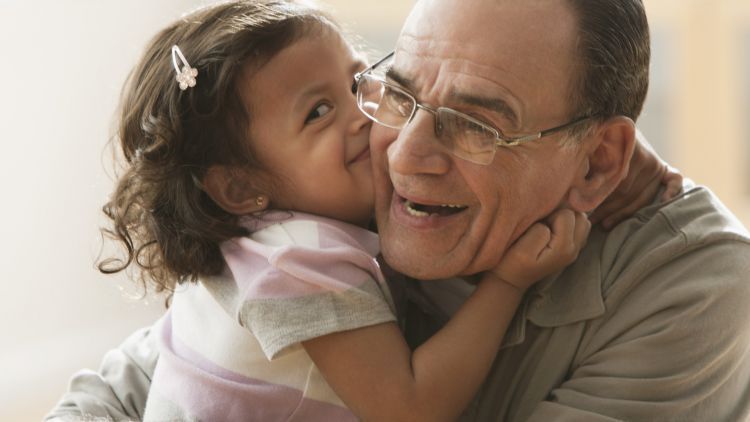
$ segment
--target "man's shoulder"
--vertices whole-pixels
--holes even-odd
[[[692,260],[701,260],[705,266],[728,269],[739,266],[746,267],[750,259],[750,233],[707,187],[687,185],[683,193],[669,202],[644,208],[633,217],[602,238],[601,251],[602,291],[605,297],[612,290],[628,289],[622,284],[635,284],[649,274],[666,267],[677,270],[688,261],[680,259],[690,255]],[[735,253],[722,255],[718,260],[712,250],[719,248],[726,248],[728,243]]]
[[[647,207],[635,217],[648,221],[654,218],[663,217],[673,231],[685,237],[686,245],[695,245],[733,239],[745,243],[750,242],[750,234],[740,221],[724,205],[714,193],[704,186],[690,186],[680,196],[662,206]]]
[[[667,203],[662,203],[643,208],[631,219],[619,226],[608,235],[604,243],[605,248],[620,250],[620,259],[634,258],[640,255],[649,255],[654,251],[669,245],[676,253],[722,241],[733,240],[743,243],[750,243],[750,235],[743,225],[708,188],[687,184],[683,193]],[[632,253],[622,253],[629,249]]]

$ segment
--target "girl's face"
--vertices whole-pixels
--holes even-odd
[[[272,192],[268,192],[272,208],[294,210],[328,217],[364,226],[371,220],[374,197],[369,147],[370,122],[357,108],[355,95],[350,92],[354,74],[365,67],[352,49],[338,34],[330,33],[299,40],[279,53],[244,83],[243,96],[252,116],[251,133],[252,149],[260,161],[277,179]]]

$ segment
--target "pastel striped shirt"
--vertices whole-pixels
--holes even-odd
[[[262,222],[246,222],[252,233],[249,237],[233,239],[220,246],[228,268],[224,276],[202,280],[179,288],[168,311],[158,324],[160,354],[148,398],[144,420],[217,421],[348,421],[356,419],[325,381],[300,342],[335,332],[359,328],[396,320],[393,303],[384,278],[375,259],[379,249],[377,235],[361,228],[334,220],[300,213],[274,212],[264,217]]]

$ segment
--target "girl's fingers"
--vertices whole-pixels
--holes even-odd
[[[588,218],[585,213],[576,212],[575,217],[574,242],[578,250],[580,250],[586,242],[590,233],[591,226],[592,224]]]
[[[675,197],[682,189],[683,181],[683,175],[676,169],[672,167],[668,166],[666,174],[662,177],[662,183],[666,186],[660,197],[660,201],[664,202],[668,201]]]
[[[547,257],[558,257],[562,260],[567,260],[572,256],[574,257],[577,253],[577,247],[575,241],[576,213],[569,209],[563,209],[554,212],[548,219],[548,223],[551,228],[551,232],[549,246],[540,256],[540,260]]]
[[[500,278],[514,285],[525,288],[532,283],[549,274],[561,270],[575,260],[588,235],[591,225],[584,213],[576,213],[568,209],[556,211],[548,217],[546,221],[533,224],[511,247],[498,265],[492,272]]]
[[[497,277],[511,284],[520,288],[525,289],[546,273],[546,266],[540,264],[540,257],[547,248],[550,240],[551,234],[549,227],[542,223],[536,223],[527,229],[525,233],[512,245],[505,255],[494,269],[490,270]]]
[[[538,257],[545,249],[550,242],[551,238],[551,232],[549,227],[541,223],[535,223],[515,242],[511,249],[510,253],[514,253],[514,258],[519,259],[529,260],[531,265],[536,261]]]

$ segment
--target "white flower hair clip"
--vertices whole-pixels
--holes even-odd
[[[196,84],[196,79],[198,72],[196,68],[192,68],[177,45],[172,45],[172,60],[174,68],[176,72],[176,79],[179,84],[180,89],[184,91],[189,87],[194,87]],[[178,59],[182,62],[182,67],[181,69],[178,63]]]

